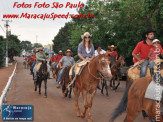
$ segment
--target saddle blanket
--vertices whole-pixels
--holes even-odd
[[[162,97],[163,86],[162,88],[162,86],[157,84],[156,82],[152,81],[151,82],[148,87],[145,94],[145,98],[151,99],[154,100],[161,101]]]

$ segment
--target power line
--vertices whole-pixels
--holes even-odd
[[[1,28],[4,32],[5,34],[5,31],[1,25],[0,26]]]

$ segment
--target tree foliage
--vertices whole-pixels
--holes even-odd
[[[29,52],[30,51],[32,50],[32,43],[29,41],[22,41],[21,44],[22,49],[23,49]]]
[[[5,42],[3,37],[1,35],[0,37],[0,67],[2,67],[4,63],[5,49],[5,47],[4,42]]]
[[[113,44],[117,46],[117,50],[119,55],[124,55],[126,59],[127,64],[130,65],[132,64],[132,52],[138,42],[142,40],[142,33],[147,29],[152,27],[156,32],[155,38],[158,38],[159,40],[163,40],[163,1],[159,0],[88,0],[84,8],[78,9],[78,13],[87,15],[89,13],[94,14],[94,18],[75,18],[70,22],[65,24],[65,26],[60,29],[58,33],[54,38],[53,42],[54,42],[54,50],[66,49],[70,47],[76,55],[78,44],[82,41],[81,36],[84,32],[89,31],[92,35],[92,42],[96,48],[98,44],[102,45],[102,49],[108,50],[107,46]]]

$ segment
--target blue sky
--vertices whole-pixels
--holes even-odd
[[[35,44],[36,40],[36,35],[38,35],[38,37],[37,42],[42,44],[44,45],[53,43],[52,42],[52,40],[56,34],[57,34],[60,28],[64,26],[66,22],[71,21],[70,19],[59,19],[51,20],[49,19],[45,20],[35,19],[37,20],[31,19],[12,19],[12,22],[8,24],[10,24],[11,33],[17,35],[21,35],[17,37],[22,41],[23,40],[28,40]],[[41,3],[45,2],[48,4],[52,5],[53,2],[58,2],[64,4],[64,6],[65,6],[67,2],[74,3],[78,4],[79,2],[80,1],[84,3],[86,3],[87,0],[0,0],[0,25],[5,29],[4,24],[6,23],[2,21],[1,20],[3,19],[2,16],[4,14],[18,14],[25,13],[42,14],[47,13],[51,14],[53,12],[57,14],[67,14],[68,11],[71,14],[75,14],[77,13],[76,8],[70,9],[72,8],[64,8],[66,7],[56,9],[54,8],[13,8],[14,2],[18,2],[20,4],[24,2],[27,4],[31,4],[34,5],[36,1],[37,2]],[[1,28],[0,29],[0,35],[3,35],[5,38],[5,34]]]

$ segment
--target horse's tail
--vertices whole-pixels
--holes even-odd
[[[132,82],[130,82],[127,87],[121,100],[119,104],[112,115],[110,120],[109,121],[109,122],[113,122],[117,117],[125,111],[127,107],[127,103],[128,99],[127,98],[128,96],[128,92],[132,84]]]

